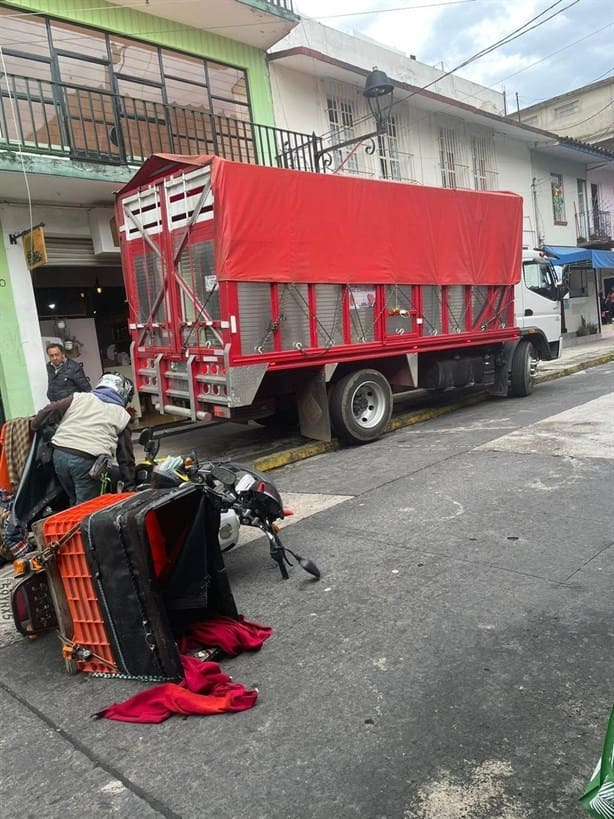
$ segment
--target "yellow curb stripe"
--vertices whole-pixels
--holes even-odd
[[[614,350],[594,358],[566,366],[554,371],[537,372],[536,382],[545,382],[553,380],[610,362],[614,360]]]
[[[279,468],[324,453],[338,450],[340,446],[339,439],[334,439],[330,442],[313,441],[297,447],[257,458],[252,463],[253,468],[265,472]],[[402,413],[392,418],[385,430],[386,433],[394,431],[445,415],[467,406],[479,403],[492,397],[488,392],[470,394],[459,400],[447,405],[412,412]],[[556,371],[537,373],[536,382],[547,382],[606,363],[614,361],[614,349],[608,352],[582,362],[563,367]]]
[[[339,442],[336,438],[329,442],[314,441],[304,445],[291,449],[260,457],[254,460],[252,464],[255,469],[265,472],[274,469],[327,452],[334,451],[339,448]]]

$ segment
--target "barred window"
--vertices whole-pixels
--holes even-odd
[[[349,100],[332,96],[327,96],[327,112],[330,130],[330,136],[332,143],[342,142],[354,138],[354,112],[352,104]],[[358,165],[356,157],[352,152],[352,146],[345,148],[339,149],[334,152],[334,164],[336,168],[343,164],[344,170],[354,173],[358,172]]]
[[[452,128],[442,127],[439,133],[439,151],[442,186],[446,188],[468,188],[467,164],[464,158],[464,144],[461,134]]]
[[[386,131],[378,136],[378,152],[380,164],[381,174],[384,179],[400,180],[402,178],[401,171],[401,165],[399,152],[398,125],[396,116],[392,115],[388,121]]]
[[[494,145],[491,137],[473,136],[471,145],[472,149],[472,164],[474,187],[475,190],[497,190],[497,175],[496,170]]]

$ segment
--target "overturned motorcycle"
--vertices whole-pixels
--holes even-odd
[[[143,436],[146,458],[137,477],[140,492],[107,495],[31,523],[30,532],[31,551],[13,564],[19,576],[12,593],[12,609],[17,630],[28,636],[57,628],[68,669],[172,678],[178,670],[173,644],[177,627],[197,611],[210,610],[222,615],[237,616],[220,549],[220,520],[231,515],[242,524],[259,528],[268,538],[271,557],[278,565],[282,578],[287,579],[291,558],[316,579],[321,575],[315,564],[281,544],[277,523],[285,514],[277,487],[265,476],[250,467],[230,461],[199,464],[196,457],[155,459],[159,445],[148,431]],[[226,550],[236,544],[236,537],[227,541]]]
[[[296,554],[281,542],[277,522],[289,514],[284,508],[280,494],[273,482],[263,474],[246,465],[228,460],[206,463],[201,466],[194,452],[189,457],[171,456],[161,460],[156,460],[160,444],[154,437],[150,428],[145,428],[138,439],[144,449],[146,459],[136,466],[137,489],[150,488],[173,488],[189,481],[200,486],[210,495],[221,514],[221,523],[219,536],[221,551],[226,552],[236,545],[239,536],[235,534],[235,519],[242,525],[259,528],[266,536],[269,542],[271,558],[277,563],[283,579],[288,579],[287,565],[292,565],[288,554],[307,572],[317,579],[321,576],[318,567],[310,560]]]

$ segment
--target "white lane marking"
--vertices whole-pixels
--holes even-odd
[[[351,499],[355,496],[319,494],[315,493],[301,493],[281,492],[284,509],[290,510],[294,513],[278,523],[281,529],[312,515]],[[264,536],[260,530],[248,527],[243,525],[240,531],[239,546],[258,537]]]
[[[610,393],[571,409],[519,429],[487,443],[478,446],[476,450],[503,451],[532,454],[544,454],[577,458],[599,458],[614,459],[614,437],[612,433],[612,421],[614,410],[614,393]]]

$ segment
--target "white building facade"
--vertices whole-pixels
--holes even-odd
[[[587,207],[581,196],[588,188],[589,169],[597,163],[609,169],[614,163],[614,154],[571,140],[561,140],[556,134],[524,124],[503,115],[503,95],[455,76],[444,76],[442,72],[382,46],[346,35],[311,21],[303,21],[268,54],[277,127],[310,133],[322,138],[322,149],[331,148],[321,158],[325,172],[358,175],[436,186],[482,190],[507,190],[520,194],[524,202],[524,244],[529,247],[548,245],[577,247],[577,214]],[[376,66],[385,72],[394,84],[394,101],[386,132],[337,150],[333,146],[373,132],[375,124],[363,93],[366,75]],[[597,320],[597,286],[592,282],[585,295],[578,294],[566,305],[567,330],[574,333],[582,315]]]

